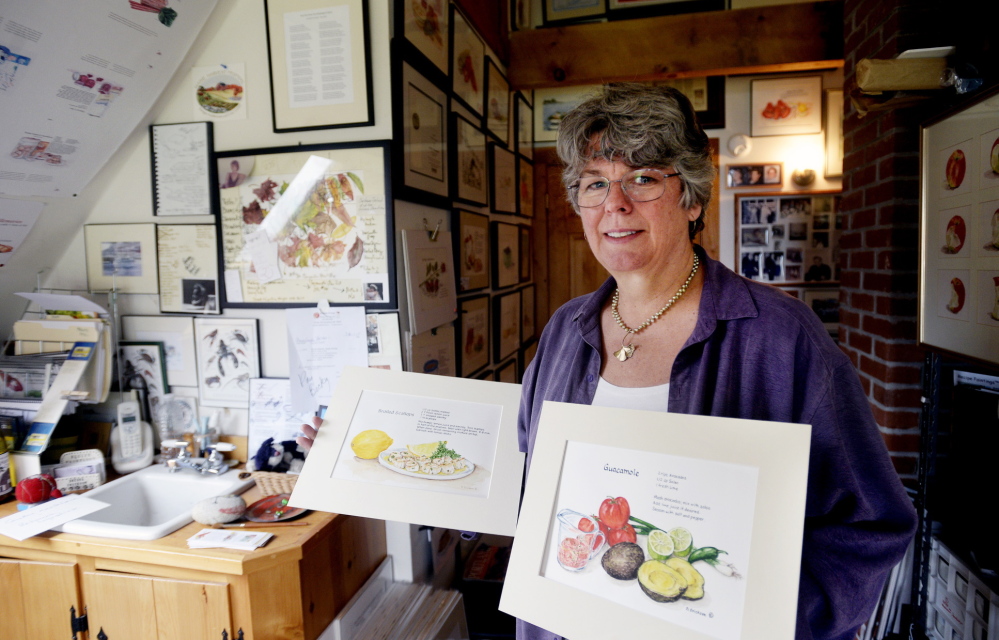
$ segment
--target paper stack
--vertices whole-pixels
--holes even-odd
[[[213,529],[202,530],[187,540],[188,546],[193,549],[224,548],[252,551],[264,545],[273,537],[273,533],[261,532],[249,532]]]

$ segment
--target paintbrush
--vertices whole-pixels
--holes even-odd
[[[275,522],[274,523],[260,522],[227,523],[220,526],[223,528],[255,528],[274,527],[297,526],[305,526],[311,524],[308,522]]]

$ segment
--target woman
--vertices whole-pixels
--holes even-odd
[[[562,178],[594,255],[612,276],[599,290],[569,302],[554,313],[541,338],[535,358],[525,373],[519,423],[521,447],[530,466],[542,403],[547,400],[807,424],[812,425],[811,446],[796,636],[797,640],[851,638],[875,606],[887,574],[903,555],[915,529],[915,512],[892,465],[853,366],[808,307],[775,288],[745,280],[707,256],[692,240],[702,226],[714,176],[707,137],[697,124],[690,102],[673,88],[615,84],[566,115],[559,126],[558,153],[566,166]],[[551,639],[552,634],[518,620],[518,639]]]

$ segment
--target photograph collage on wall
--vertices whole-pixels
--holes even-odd
[[[736,213],[736,239],[738,272],[749,279],[775,284],[808,284],[835,283],[839,281],[839,256],[838,241],[841,228],[839,192],[810,192],[798,194],[777,193],[767,194],[737,195],[735,199]]]

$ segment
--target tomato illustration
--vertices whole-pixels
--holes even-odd
[[[637,540],[637,535],[633,527],[629,524],[626,524],[620,528],[611,529],[607,537],[608,545],[612,546],[620,542],[630,542],[635,543]]]
[[[611,529],[618,529],[627,524],[630,514],[630,507],[628,502],[624,497],[611,498],[609,497],[601,503],[598,514],[600,521],[604,523]]]

